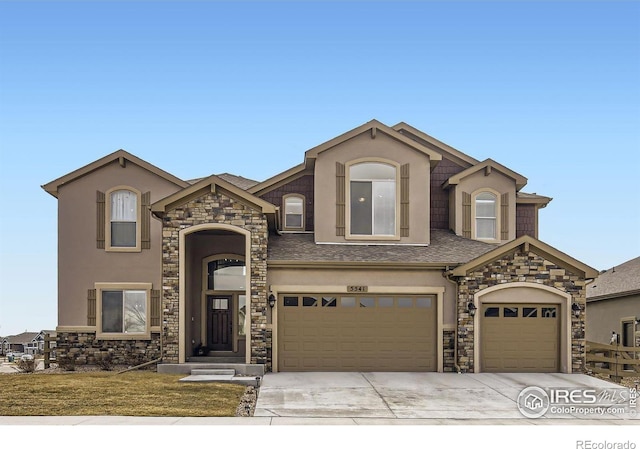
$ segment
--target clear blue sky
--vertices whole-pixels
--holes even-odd
[[[0,335],[56,327],[56,201],[39,186],[116,150],[122,148],[184,179],[228,171],[261,181],[303,161],[303,151],[374,118],[391,125],[403,120],[480,160],[490,157],[529,178],[526,190],[555,198],[540,214],[540,239],[596,268],[604,269],[640,255],[640,4],[635,2],[494,3],[472,2],[353,3],[141,2],[87,3],[29,2],[0,2]]]

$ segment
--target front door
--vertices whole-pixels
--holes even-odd
[[[207,296],[208,314],[208,348],[215,351],[230,351],[233,349],[232,314],[232,305],[233,303],[231,295],[224,296],[216,295]]]

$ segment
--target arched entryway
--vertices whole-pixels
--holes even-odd
[[[251,233],[247,230],[227,224],[202,224],[180,230],[179,262],[179,362],[183,363],[199,356],[223,355],[241,357],[247,362],[250,358],[249,323],[247,319],[247,294],[250,290],[251,258],[245,256],[250,253]]]

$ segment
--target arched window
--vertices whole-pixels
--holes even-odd
[[[389,164],[377,162],[364,162],[349,166],[350,192],[350,235],[369,235],[392,236],[396,235],[396,176],[397,168]]]
[[[110,246],[118,248],[135,248],[137,245],[137,238],[138,232],[137,228],[138,214],[138,194],[130,190],[121,189],[111,192],[109,196],[110,208]]]
[[[496,239],[497,223],[497,196],[490,192],[481,192],[475,196],[475,231],[477,239]]]
[[[283,198],[284,210],[284,230],[304,230],[304,197],[301,195],[287,195]]]

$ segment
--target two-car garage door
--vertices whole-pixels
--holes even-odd
[[[278,297],[278,370],[283,371],[437,371],[436,342],[437,317],[436,310],[436,296],[386,295],[343,295],[291,294]]]

